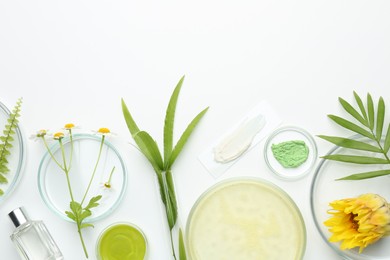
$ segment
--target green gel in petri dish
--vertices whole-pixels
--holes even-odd
[[[142,232],[136,227],[130,224],[124,223],[117,223],[119,224],[114,224],[108,227],[103,231],[99,237],[97,247],[97,255],[98,259],[103,260],[141,260],[145,259],[147,248],[147,243],[145,237]]]

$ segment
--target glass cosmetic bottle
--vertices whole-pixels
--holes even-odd
[[[49,233],[46,227],[42,221],[36,221],[30,220],[23,209],[24,208],[17,208],[8,214],[16,229],[10,237],[13,242],[17,248],[19,252],[22,259],[29,260],[64,260],[62,254]]]

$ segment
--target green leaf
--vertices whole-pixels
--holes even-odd
[[[68,218],[73,219],[71,220],[76,221],[76,217],[75,216],[72,212],[68,211],[65,211],[65,215],[66,214]]]
[[[328,117],[341,126],[347,129],[362,135],[369,138],[373,140],[375,140],[375,138],[371,133],[357,125],[347,120],[337,116],[333,115],[328,115]]]
[[[379,142],[381,141],[383,128],[385,115],[385,106],[384,101],[382,97],[380,97],[378,104],[377,116],[376,129],[376,133],[377,141]]]
[[[369,151],[371,152],[382,153],[381,149],[375,146],[359,141],[352,139],[345,138],[332,136],[318,135],[318,137],[319,137],[341,147],[359,150]]]
[[[82,225],[81,223],[80,229],[91,227],[94,228],[94,225],[90,223],[83,223]]]
[[[385,154],[387,154],[389,150],[390,146],[390,122],[387,129],[387,132],[384,143],[384,150]]]
[[[174,125],[175,113],[179,94],[184,80],[184,76],[183,76],[178,83],[173,92],[168,105],[166,112],[166,114],[164,126],[164,160],[165,164],[168,164],[170,156],[171,156],[173,145],[173,133]]]
[[[88,217],[92,215],[92,212],[88,209],[84,209],[80,217],[80,222],[87,218]],[[99,205],[98,203],[97,205]]]
[[[187,259],[186,255],[185,246],[183,238],[182,230],[180,228],[179,230],[179,259],[181,260],[185,260]]]
[[[176,203],[175,199],[172,197],[170,192],[167,180],[167,172],[162,172],[163,187],[160,187],[160,189],[162,188],[163,189],[163,193],[165,197],[165,201],[166,213],[169,226],[169,227],[171,231],[174,226],[177,218]]]
[[[369,127],[372,131],[374,128],[375,117],[374,106],[373,101],[371,96],[368,92],[367,97],[367,110],[369,122]]]
[[[364,106],[362,101],[358,94],[354,91],[353,93],[356,101],[363,116],[366,121],[368,121],[368,117]]]
[[[335,154],[331,155],[327,155],[320,158],[322,158],[337,161],[350,163],[361,164],[389,164],[389,162],[385,159],[374,157],[362,156],[348,155],[338,154]]]
[[[388,175],[390,174],[390,170],[380,170],[376,171],[373,171],[360,173],[354,174],[338,179],[336,180],[359,180],[371,178],[383,176]]]
[[[339,98],[339,101],[345,110],[362,124],[367,127],[369,127],[368,122],[360,115],[358,111],[351,106],[348,102],[341,98]]]
[[[0,174],[0,182],[1,184],[5,184],[9,182],[8,181],[6,177],[2,174]]]
[[[99,196],[92,197],[89,202],[87,206],[86,205],[85,209],[88,210],[92,208],[96,207],[100,204],[98,203],[97,203],[102,197],[101,195],[97,195]]]
[[[129,130],[132,136],[136,135],[140,130],[135,122],[128,109],[123,99],[121,99],[122,109],[125,120]]]
[[[1,188],[0,191],[0,196],[4,195],[4,192]]]
[[[162,169],[163,167],[163,163],[161,155],[156,142],[153,139],[148,133],[144,131],[140,131],[133,137],[136,142],[138,145],[141,151],[146,157],[155,169]]]
[[[178,156],[182,150],[188,139],[199,122],[208,110],[208,106],[196,116],[187,127],[180,138],[175,146],[175,147],[172,152],[172,154],[169,160],[169,165],[168,163],[167,169],[170,169]]]

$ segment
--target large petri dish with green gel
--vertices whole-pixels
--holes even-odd
[[[306,231],[304,222],[300,212],[293,200],[282,190],[272,183],[256,178],[235,178],[218,183],[203,193],[194,205],[189,216],[186,228],[186,246],[189,259],[194,260],[224,259],[267,260],[299,260],[303,258],[306,245]]]
[[[132,224],[128,223],[116,223],[106,228],[99,236],[96,248],[96,254],[98,260],[142,260],[146,259],[147,249],[147,241],[143,233],[139,228]]]

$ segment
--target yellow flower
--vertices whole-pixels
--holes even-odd
[[[35,141],[45,136],[46,134],[47,136],[47,130],[43,129],[40,130],[36,132],[37,133],[31,135],[30,138],[31,139],[35,140]]]
[[[54,139],[57,140],[62,140],[60,139],[64,138],[64,133],[62,132],[56,132],[53,136]]]
[[[100,135],[101,134],[105,135],[110,133],[110,130],[107,128],[99,128],[99,130],[97,131]]]
[[[69,130],[75,127],[76,126],[72,123],[69,123],[65,124],[64,128],[65,130]]]
[[[390,210],[389,205],[385,199],[378,195],[370,193],[354,198],[351,198],[333,201],[329,205],[333,208],[327,212],[333,216],[323,223],[328,227],[328,228],[332,235],[329,239],[330,242],[341,242],[340,248],[343,250],[359,247],[359,254],[369,245],[377,241],[382,237],[390,234]]]

